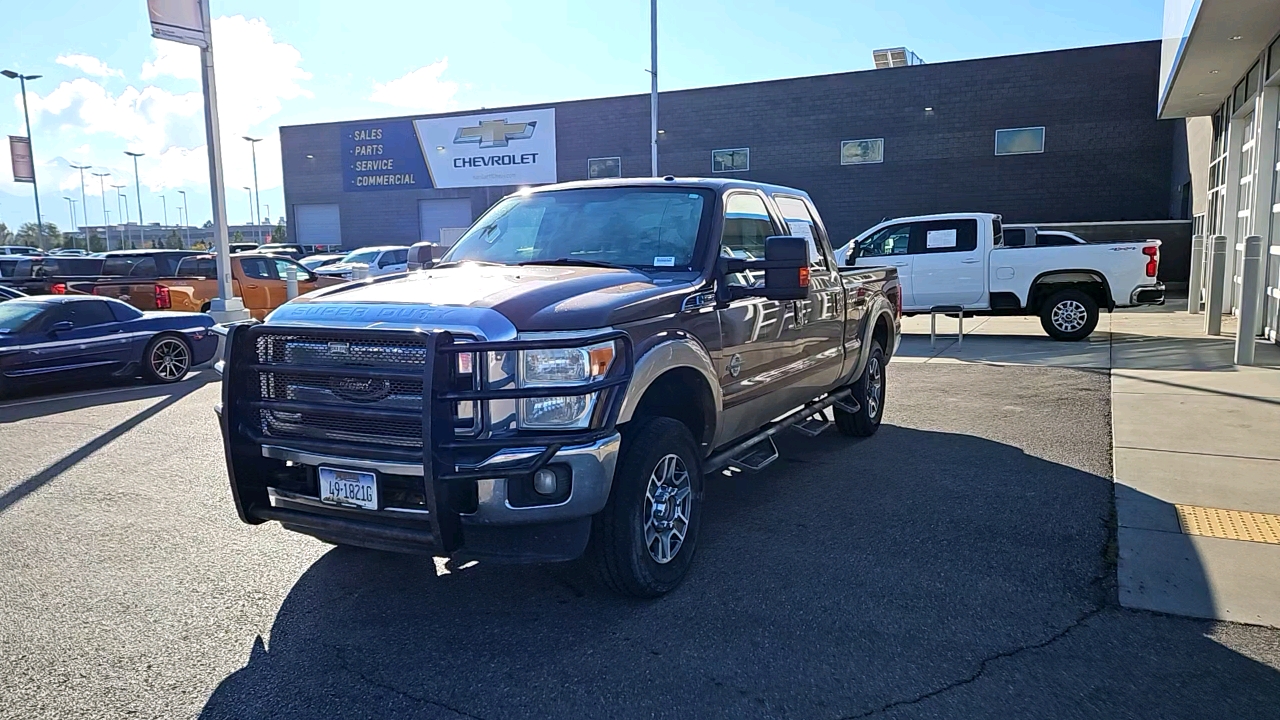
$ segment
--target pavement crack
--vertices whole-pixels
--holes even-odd
[[[843,716],[839,720],[856,720],[873,716],[903,707],[915,705],[960,687],[973,683],[982,677],[990,664],[1002,659],[1013,657],[1024,652],[1045,648],[1062,639],[1074,630],[1106,610],[1108,606],[1104,603],[1086,612],[1057,632],[1044,640],[997,653],[982,659],[974,672],[967,676],[947,684],[940,688],[906,699],[894,701],[859,714]]]
[[[486,720],[481,717],[439,701],[423,697],[372,677],[348,663],[343,648],[334,645],[330,645],[335,651],[340,667],[344,670],[360,678],[370,685],[385,690],[405,699],[422,704],[430,705],[453,713],[461,717],[469,718],[473,720]]]

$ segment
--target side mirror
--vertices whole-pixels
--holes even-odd
[[[60,321],[53,324],[49,329],[49,334],[54,334],[72,330],[75,324],[71,321]]]
[[[408,252],[407,266],[410,271],[414,270],[427,269],[433,267],[436,257],[436,251],[438,247],[435,243],[425,242],[420,242],[411,246]]]
[[[794,236],[773,236],[765,239],[765,260],[748,260],[723,257],[719,259],[720,281],[717,286],[717,305],[724,306],[731,300],[742,297],[762,297],[777,301],[800,300],[809,297],[809,246],[806,238]],[[731,285],[724,281],[725,275],[763,269],[765,277],[762,285],[750,287]]]
[[[851,240],[848,246],[845,257],[845,266],[853,266],[856,260],[860,257],[862,249],[860,245]]]

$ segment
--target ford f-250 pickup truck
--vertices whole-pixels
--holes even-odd
[[[839,269],[820,218],[804,191],[750,182],[667,178],[562,183],[508,196],[485,213],[434,267],[321,289],[280,307],[262,323],[230,327],[219,410],[235,507],[245,523],[272,521],[330,542],[398,551],[531,562],[571,560],[587,551],[605,583],[626,595],[655,596],[671,590],[686,574],[696,546],[705,473],[758,469],[777,458],[773,435],[789,427],[813,435],[833,425],[850,436],[874,434],[885,408],[885,365],[898,345],[900,292],[893,268]]]
[[[1100,309],[1164,303],[1164,286],[1158,279],[1160,240],[1066,244],[1053,246],[1035,242],[1036,229],[1018,225],[1016,242],[1005,242],[1000,215],[985,213],[958,213],[899,218],[879,223],[836,251],[839,260],[860,266],[892,265],[898,270],[903,288],[903,307],[908,314],[946,308],[972,314],[1016,314],[1039,315],[1044,331],[1055,340],[1079,340],[1088,336],[1097,325]]]

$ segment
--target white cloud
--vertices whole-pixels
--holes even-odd
[[[440,79],[449,66],[447,57],[436,62],[412,71],[399,78],[383,83],[374,82],[373,91],[369,100],[401,108],[426,112],[439,112],[453,109],[456,105],[454,98],[459,86],[456,82]]]
[[[173,80],[199,79],[199,51],[192,46],[154,41],[155,58],[144,63],[139,77],[154,82],[139,89],[130,85],[117,94],[86,77],[64,82],[45,96],[29,93],[33,125],[55,124],[60,132],[110,136],[123,142],[130,150],[147,154],[140,162],[141,183],[154,192],[208,183],[208,167],[204,133],[202,93],[197,89],[179,93],[157,84],[171,85]],[[312,76],[301,68],[301,54],[291,45],[275,40],[265,20],[237,16],[214,18],[213,31],[223,162],[228,188],[252,183],[251,156],[241,136],[251,134],[265,138],[257,147],[260,187],[273,188],[282,184],[278,132],[262,124],[281,111],[283,101],[312,95],[302,84]],[[70,182],[63,176],[59,186]]]
[[[82,54],[59,55],[55,61],[59,64],[77,69],[88,75],[98,77],[124,77],[123,71],[111,68],[103,61],[93,56]]]

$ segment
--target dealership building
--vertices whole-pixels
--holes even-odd
[[[1085,234],[1189,237],[1192,205],[1184,121],[1157,118],[1162,42],[1152,41],[952,62],[924,64],[660,93],[659,171],[660,175],[730,177],[794,186],[810,192],[835,241],[849,238],[885,218],[937,212],[980,211],[1001,213],[1007,222],[1071,224]],[[645,94],[463,112],[281,127],[284,185],[290,240],[309,245],[407,244],[424,240],[449,244],[487,207],[521,186],[600,177],[650,176],[650,98]]]
[[[1254,298],[1261,310],[1255,332],[1280,341],[1280,2],[1268,0],[1166,0],[1159,92],[1159,117],[1167,119],[1186,119],[1195,233],[1227,238],[1223,309],[1237,314],[1242,303],[1245,238],[1257,235],[1263,240],[1259,282],[1260,298]]]

